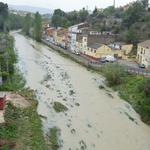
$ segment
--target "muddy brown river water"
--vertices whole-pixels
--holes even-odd
[[[45,116],[42,120],[44,133],[46,134],[49,130],[51,128],[55,126],[60,129],[59,139],[60,149],[63,150],[85,150],[83,149],[92,150],[150,150],[150,128],[140,120],[139,116],[128,103],[120,99],[117,94],[109,89],[99,89],[98,87],[104,83],[104,78],[97,74],[87,70],[87,69],[59,55],[48,47],[36,42],[21,35],[16,32],[12,33],[15,39],[15,47],[19,57],[18,66],[25,77],[27,82],[26,85],[37,91],[37,97],[39,102],[38,109],[38,113],[43,116]],[[52,106],[54,101],[60,102],[66,106],[69,110],[63,113],[56,113]]]

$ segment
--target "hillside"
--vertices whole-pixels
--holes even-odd
[[[119,36],[119,40],[128,43],[136,44],[141,41],[146,40],[150,38],[150,31],[149,33],[150,25],[150,12],[147,7],[147,0],[139,0],[122,7],[115,8],[112,6],[108,7],[104,9],[95,8],[92,13],[88,13],[90,12],[84,8],[83,9],[79,11],[65,12],[59,9],[55,10],[53,15],[51,24],[56,27],[69,27],[69,26],[83,22],[88,22],[90,27],[95,30],[100,32],[107,31],[114,33],[112,34],[116,34]]]
[[[34,13],[38,11],[39,11],[40,14],[52,14],[53,12],[53,10],[46,8],[35,7],[24,5],[7,5],[9,6],[9,9],[13,10],[11,9],[15,10],[20,11],[18,10],[25,11]]]

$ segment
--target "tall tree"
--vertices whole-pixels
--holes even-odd
[[[145,9],[147,9],[148,8],[149,0],[141,0],[142,3]]]
[[[145,11],[145,10],[141,2],[137,1],[127,9],[124,15],[123,20],[123,25],[129,28],[130,26],[136,22],[140,21],[143,16],[143,15]]]
[[[28,13],[25,17],[24,21],[23,30],[24,31],[26,35],[30,35],[31,21],[32,19],[30,14]]]
[[[38,13],[40,12],[36,12],[34,22],[34,37],[36,41],[41,41],[42,33],[42,18],[40,14]]]
[[[53,16],[52,17],[52,22],[53,26],[57,27],[55,28],[59,27],[63,27],[65,25],[63,23],[66,18],[64,17],[66,16],[65,12],[60,9],[56,9],[54,12]]]
[[[1,2],[0,3],[0,30],[4,30],[6,21],[8,17],[8,5]]]
[[[88,10],[87,10],[84,8],[78,12],[78,23],[83,22],[85,22],[87,20],[88,16],[89,15]]]

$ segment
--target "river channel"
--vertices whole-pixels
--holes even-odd
[[[18,66],[27,81],[25,85],[36,91],[39,104],[38,107],[38,112],[41,117],[44,132],[46,135],[50,128],[55,127],[60,129],[59,138],[60,150],[85,150],[83,149],[92,150],[150,150],[150,128],[140,120],[139,116],[128,103],[120,99],[117,93],[108,88],[104,89],[99,89],[99,86],[104,84],[104,78],[101,76],[91,71],[68,59],[61,56],[56,52],[48,47],[24,36],[16,32],[12,33],[15,39],[15,46],[19,59]],[[53,109],[53,102],[59,102],[65,105],[69,109],[66,112],[58,113]]]

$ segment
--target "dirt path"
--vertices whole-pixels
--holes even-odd
[[[16,93],[8,92],[0,92],[0,95],[6,95],[6,102],[11,102],[17,107],[25,108],[29,106],[30,106],[29,100],[28,102],[24,97],[23,97],[20,95]],[[4,110],[0,110],[0,124],[5,122],[4,117]]]

